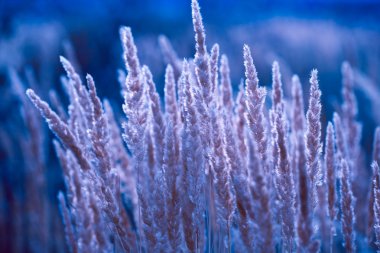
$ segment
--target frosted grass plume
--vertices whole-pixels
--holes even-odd
[[[195,57],[181,60],[166,37],[158,38],[167,64],[165,76],[165,106],[161,105],[152,74],[147,66],[141,65],[131,29],[125,26],[119,30],[126,72],[119,70],[119,80],[124,101],[123,135],[118,120],[109,101],[100,99],[91,75],[86,75],[87,87],[83,85],[81,77],[66,58],[59,58],[68,76],[61,81],[70,99],[67,113],[56,95],[52,95],[55,111],[30,88],[25,92],[56,136],[55,148],[63,169],[66,192],[58,194],[68,249],[72,252],[183,252],[230,252],[234,251],[289,252],[317,252],[328,245],[333,252],[340,243],[350,252],[370,248],[373,239],[377,248],[379,243],[378,168],[374,162],[372,183],[368,205],[368,224],[369,244],[367,248],[357,243],[362,233],[355,225],[357,211],[351,175],[353,164],[361,169],[367,167],[358,157],[363,148],[360,144],[360,124],[356,121],[357,105],[354,90],[355,79],[348,63],[343,63],[343,111],[333,116],[333,124],[328,122],[322,153],[322,116],[321,93],[316,69],[311,71],[307,114],[304,110],[304,96],[300,79],[296,74],[292,80],[292,95],[289,99],[282,89],[289,80],[281,80],[280,64],[275,61],[272,66],[272,109],[269,116],[265,101],[267,97],[266,88],[260,85],[251,50],[247,44],[243,46],[242,53],[245,70],[245,86],[241,85],[235,99],[233,91],[238,90],[231,81],[228,58],[218,44],[207,50],[205,29],[197,0],[192,0],[191,6],[195,38]],[[379,162],[379,132],[377,129],[373,160]],[[331,226],[330,237],[324,237],[324,223]],[[315,211],[317,203],[324,206],[326,213]],[[336,232],[343,233],[338,237],[334,236]],[[337,190],[337,178],[341,186]]]

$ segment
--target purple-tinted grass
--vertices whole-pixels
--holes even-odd
[[[367,232],[356,226],[356,215],[363,212],[355,209],[355,195],[362,188],[356,188],[352,177],[365,167],[359,158],[364,149],[360,146],[361,126],[356,120],[358,112],[353,83],[353,72],[348,63],[343,63],[343,102],[341,114],[335,113],[332,122],[327,124],[324,147],[322,153],[322,116],[321,93],[316,69],[311,71],[307,113],[305,114],[304,95],[299,76],[292,77],[292,95],[289,99],[281,86],[291,80],[282,80],[278,61],[273,62],[271,108],[266,107],[267,90],[260,86],[250,47],[244,44],[242,51],[246,85],[240,84],[236,98],[234,92],[236,86],[231,83],[228,57],[222,53],[223,49],[216,43],[208,52],[205,31],[198,1],[192,0],[191,4],[196,50],[193,60],[180,60],[167,38],[162,35],[159,40],[167,64],[165,76],[164,105],[163,107],[149,68],[140,64],[136,46],[130,27],[121,27],[120,34],[126,71],[119,71],[119,80],[124,101],[123,135],[120,130],[119,121],[109,101],[100,101],[92,75],[86,75],[87,86],[83,85],[81,77],[67,59],[60,57],[68,77],[61,80],[70,101],[67,112],[54,91],[49,93],[53,109],[30,89],[25,92],[57,138],[54,145],[62,168],[66,190],[58,195],[68,250],[72,252],[218,252],[296,252],[336,251],[341,243],[348,253],[380,246],[379,217],[380,211],[379,188],[380,130],[376,130],[373,155],[373,177],[369,191]],[[37,149],[41,138],[32,112],[27,112],[28,126]],[[26,100],[23,96],[23,89],[14,73],[10,73],[15,90],[27,110]],[[365,231],[369,237],[368,248],[357,242]],[[40,156],[41,150],[37,150],[35,155]]]

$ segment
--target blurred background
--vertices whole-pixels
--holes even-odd
[[[62,232],[50,233],[50,239],[38,244],[38,238],[33,243],[22,241],[21,230],[39,223],[38,218],[17,219],[25,210],[23,204],[28,197],[26,193],[29,187],[24,185],[34,173],[23,143],[28,137],[24,113],[20,107],[22,100],[11,84],[9,72],[17,73],[24,87],[33,86],[43,98],[48,99],[48,91],[55,88],[59,97],[63,93],[59,77],[65,73],[59,62],[59,55],[75,58],[78,69],[82,74],[89,73],[93,75],[101,97],[110,99],[120,114],[122,101],[117,78],[117,69],[124,68],[119,37],[119,26],[126,25],[132,28],[141,62],[151,67],[158,90],[162,95],[163,89],[165,63],[158,45],[158,35],[163,34],[168,37],[180,58],[193,57],[195,50],[191,17],[190,0],[73,0],[57,1],[35,0],[0,0],[0,227],[0,252],[39,252],[41,245],[48,244],[47,252],[64,251]],[[214,43],[219,43],[221,52],[229,57],[232,79],[235,91],[244,75],[242,49],[244,42],[250,46],[259,75],[261,85],[271,87],[271,65],[274,60],[279,61],[285,88],[285,95],[289,95],[290,80],[293,74],[299,75],[307,95],[309,74],[313,68],[318,69],[324,110],[323,123],[331,120],[333,112],[341,101],[341,63],[346,60],[353,66],[355,73],[355,91],[358,98],[360,120],[364,123],[362,143],[370,155],[374,127],[380,123],[380,0],[297,0],[283,1],[249,0],[245,1],[227,0],[199,0],[207,34],[207,43],[209,50]],[[48,231],[61,231],[62,227],[56,203],[57,191],[64,188],[61,173],[54,156],[49,134],[42,122],[41,130],[46,138],[40,142],[44,145],[43,159],[45,165],[41,189],[51,205],[49,213]],[[23,245],[19,251],[17,244]],[[35,117],[41,120],[37,113]]]
[[[166,35],[172,43],[180,58],[192,57],[194,53],[194,43],[191,20],[190,1],[184,0],[114,0],[110,1],[98,0],[53,1],[37,0],[0,0],[0,88],[6,87],[6,68],[13,67],[21,74],[27,68],[32,69],[40,87],[45,91],[50,87],[59,88],[59,77],[63,72],[58,60],[58,56],[74,52],[82,72],[92,74],[97,82],[101,96],[120,100],[118,89],[116,70],[123,67],[118,29],[122,25],[130,26],[135,37],[142,63],[148,65],[152,70],[159,91],[162,91],[164,63],[157,39],[160,34]],[[262,85],[271,85],[271,65],[274,60],[278,60],[283,73],[284,83],[288,83],[292,74],[297,73],[306,86],[311,68],[318,68],[320,75],[321,84],[324,94],[323,99],[326,104],[327,118],[331,118],[332,105],[335,99],[339,100],[339,92],[341,83],[340,69],[342,61],[346,60],[375,84],[380,80],[380,0],[311,0],[269,1],[201,0],[200,4],[207,32],[207,43],[209,48],[216,42],[220,44],[221,52],[227,54],[231,63],[233,83],[237,86],[243,76],[242,45],[246,42],[252,49]],[[371,112],[364,107],[363,116]]]

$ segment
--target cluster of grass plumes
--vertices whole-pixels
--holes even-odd
[[[123,110],[126,116],[122,135],[109,102],[100,100],[97,94],[93,77],[86,75],[86,86],[69,61],[62,57],[61,62],[68,75],[62,81],[70,102],[67,113],[59,102],[55,103],[55,112],[30,89],[26,93],[45,119],[58,141],[53,142],[63,170],[67,193],[58,195],[68,248],[72,252],[292,252],[298,250],[302,252],[334,251],[344,246],[347,252],[374,247],[380,250],[380,177],[378,165],[380,158],[380,130],[376,131],[373,159],[373,176],[371,188],[362,183],[371,180],[359,177],[366,166],[360,144],[361,127],[357,120],[357,107],[353,89],[352,70],[346,62],[342,65],[343,83],[343,104],[327,127],[324,145],[322,140],[321,105],[317,70],[311,71],[308,105],[305,114],[302,86],[297,75],[292,78],[292,98],[286,98],[283,94],[280,68],[277,62],[273,62],[273,82],[270,108],[266,107],[267,90],[260,85],[250,49],[246,44],[243,49],[245,72],[245,85],[240,85],[238,95],[234,100],[227,56],[222,55],[219,65],[219,47],[216,43],[209,52],[206,46],[206,38],[197,0],[192,0],[192,8],[196,53],[193,59],[179,60],[166,37],[159,38],[167,63],[165,82],[164,110],[148,67],[140,64],[130,28],[122,27],[120,33],[127,73],[120,71],[121,93],[124,98]],[[358,196],[369,196],[368,208],[359,205]],[[364,229],[356,221],[359,217],[369,221]]]

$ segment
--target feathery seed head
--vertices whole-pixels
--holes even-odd
[[[205,33],[201,14],[199,4],[197,0],[192,0],[192,5],[191,3],[192,9],[192,13],[193,25],[195,34],[196,48],[197,53],[201,56],[206,54],[207,52],[205,42],[206,37]]]
[[[128,74],[132,76],[132,78],[137,78],[139,74],[140,65],[139,60],[137,56],[137,49],[134,43],[134,41],[130,27],[121,27],[120,30],[120,35],[122,43],[124,60]]]
[[[273,108],[276,108],[278,104],[280,104],[282,100],[283,94],[281,78],[281,75],[279,65],[277,61],[275,61],[273,62],[272,73],[272,98]]]
[[[258,79],[255,65],[253,64],[253,60],[251,54],[251,52],[249,46],[245,44],[243,48],[244,64],[245,68],[246,84],[246,85],[249,90],[253,90],[257,88],[258,86]]]

